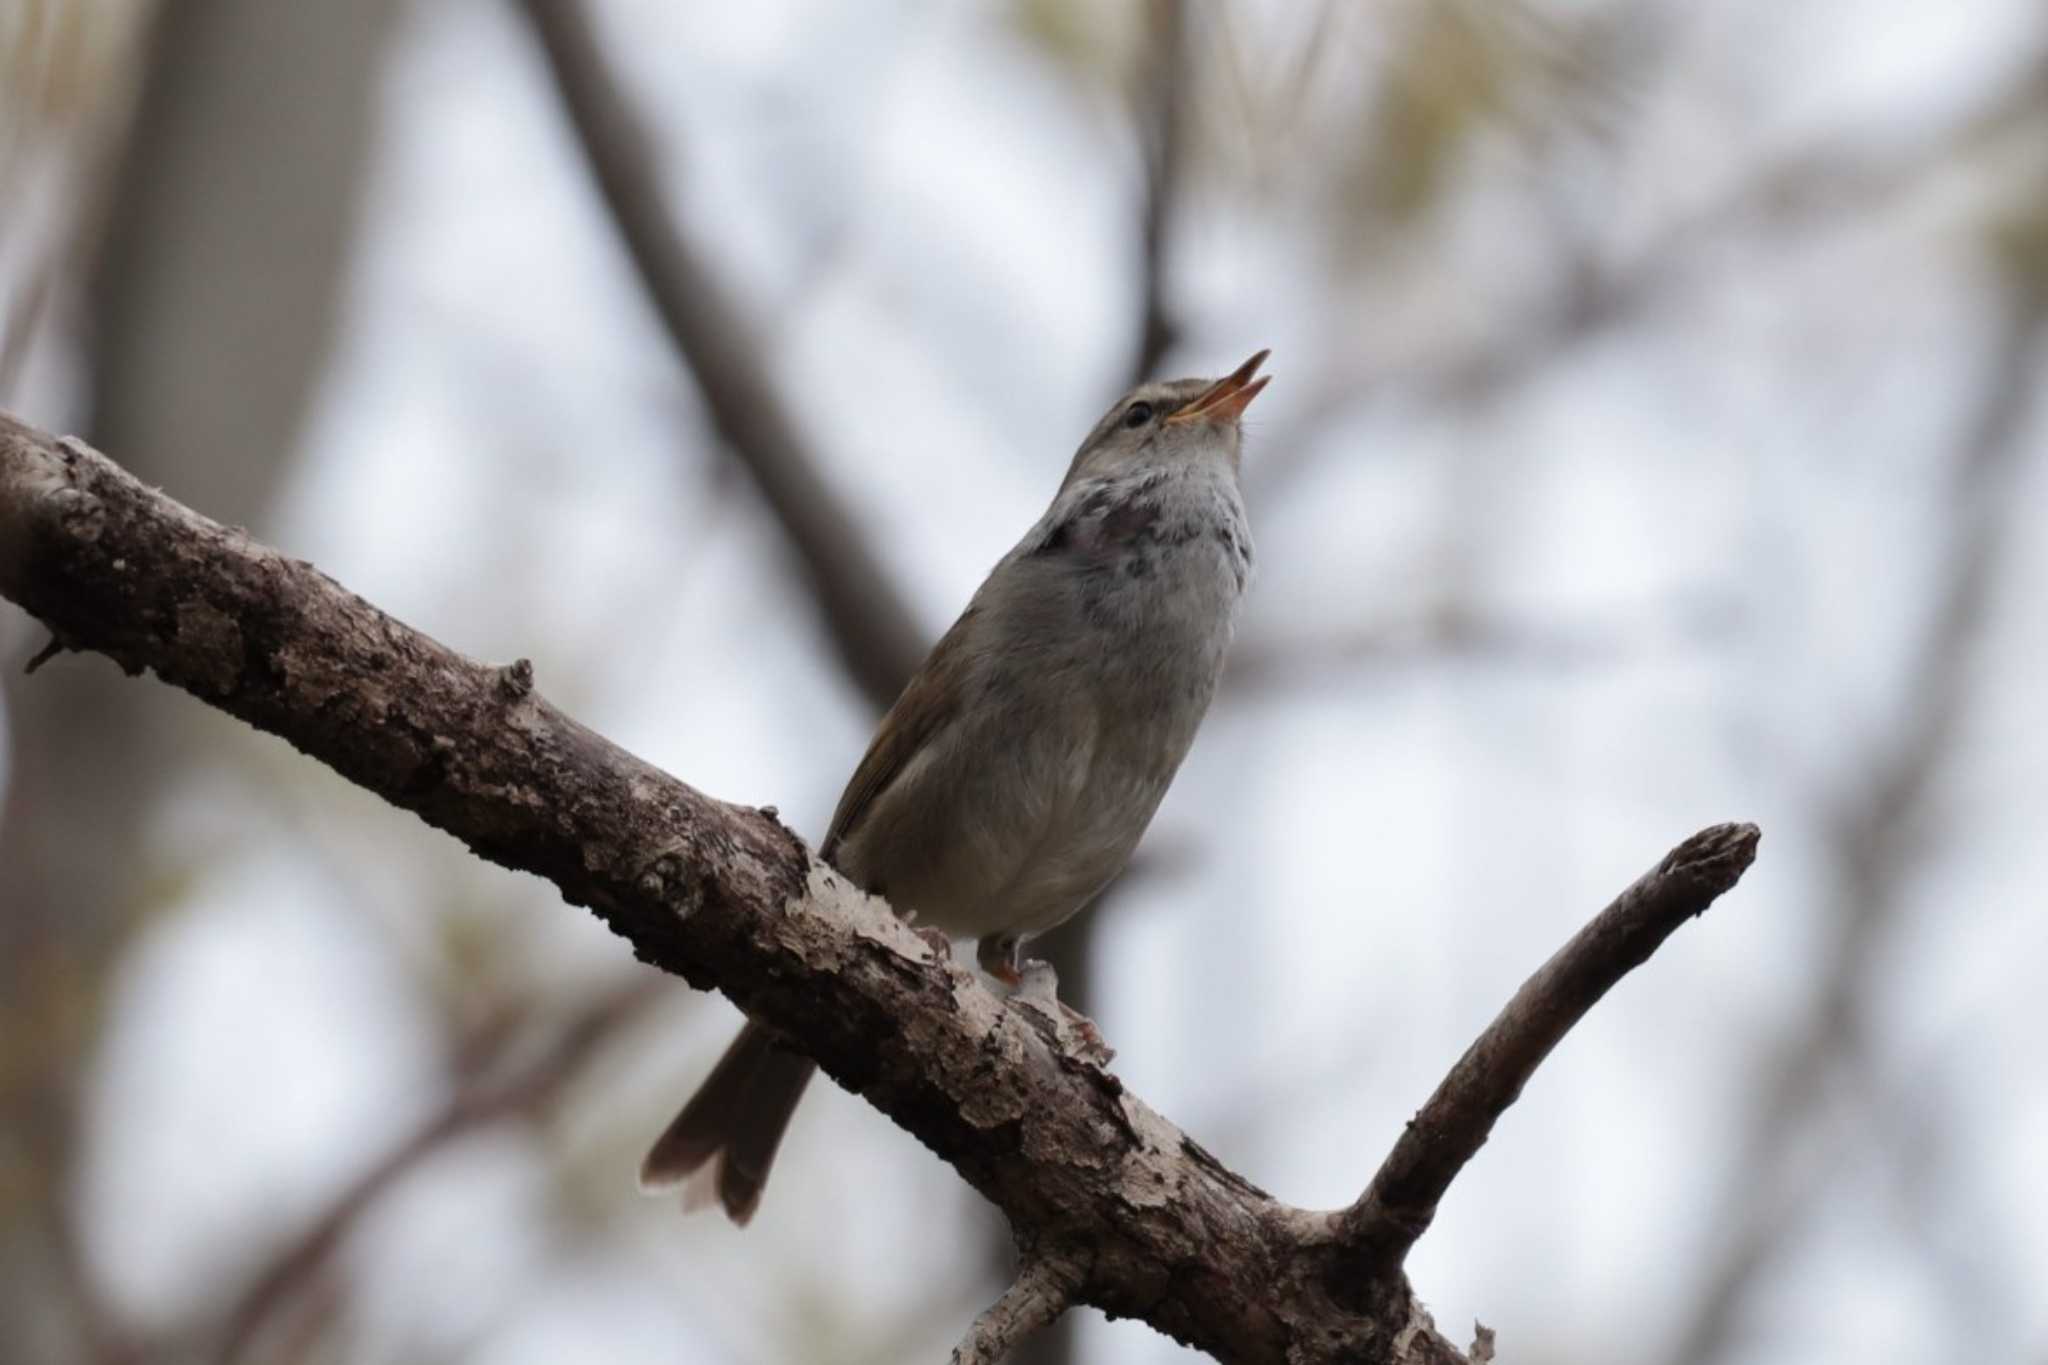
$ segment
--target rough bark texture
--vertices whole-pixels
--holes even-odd
[[[0,592],[41,618],[68,647],[103,652],[132,673],[145,669],[297,747],[503,865],[549,878],[571,902],[590,906],[648,962],[711,989],[802,1042],[826,1071],[922,1141],[1007,1214],[1032,1265],[1058,1265],[1072,1300],[1137,1319],[1226,1361],[1461,1361],[1467,1358],[1435,1330],[1360,1208],[1333,1214],[1287,1207],[1236,1175],[1083,1056],[1058,1025],[1024,1002],[1005,1003],[811,855],[771,812],[722,803],[652,768],[557,711],[537,693],[529,665],[480,665],[390,618],[314,569],[181,507],[78,442],[57,440],[0,416]],[[1536,976],[1424,1112],[1496,1114],[1568,1024],[1663,936],[1735,882],[1755,846],[1753,829],[1723,826],[1683,845]],[[1379,1180],[1435,1198],[1484,1135],[1462,1122],[1411,1131]],[[1549,981],[1569,994],[1561,1005],[1538,999]],[[1591,941],[1585,970],[1558,968]],[[1626,927],[1645,915],[1664,927],[1650,935]]]

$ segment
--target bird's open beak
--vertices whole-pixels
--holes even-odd
[[[1217,381],[1188,404],[1164,419],[1168,424],[1202,420],[1221,423],[1236,420],[1267,383],[1270,377],[1252,378],[1269,354],[1269,350],[1261,350],[1228,376]]]

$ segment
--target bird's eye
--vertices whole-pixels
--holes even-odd
[[[1150,421],[1154,413],[1154,407],[1149,403],[1141,401],[1132,404],[1123,416],[1123,426],[1128,429],[1136,429],[1144,426]]]

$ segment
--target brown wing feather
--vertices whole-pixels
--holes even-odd
[[[967,662],[964,644],[966,629],[979,610],[971,606],[947,631],[882,720],[873,739],[845,789],[833,814],[820,855],[833,862],[840,843],[853,832],[879,795],[886,790],[931,737],[954,716],[962,702],[958,679]]]

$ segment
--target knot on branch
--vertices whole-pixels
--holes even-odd
[[[687,919],[703,906],[704,890],[699,879],[691,876],[688,851],[671,850],[662,853],[644,867],[637,881],[637,888],[643,895],[664,905],[680,919]]]

